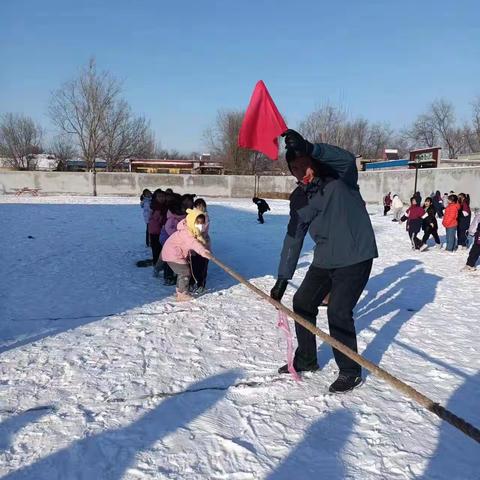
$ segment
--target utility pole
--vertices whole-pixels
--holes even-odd
[[[418,173],[418,171],[420,163],[420,159],[421,158],[417,157],[415,159],[415,183],[413,195],[415,195],[417,191]]]
[[[96,171],[96,161],[94,158],[93,167],[93,196],[97,196],[97,188]]]

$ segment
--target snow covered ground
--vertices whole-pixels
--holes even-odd
[[[214,266],[210,267],[209,293],[188,304],[176,304],[172,299],[173,290],[152,277],[150,269],[136,268],[135,262],[150,256],[144,245],[144,227],[137,199],[66,197],[26,198],[0,197],[0,479],[232,479],[480,479],[480,446],[369,374],[364,385],[348,395],[336,396],[325,393],[337,373],[329,346],[319,344],[320,371],[298,383],[274,373],[285,360],[284,334],[275,328],[276,312]],[[460,274],[466,255],[432,251],[412,253],[404,230],[376,212],[372,216],[380,252],[369,283],[356,311],[360,352],[475,425],[480,427],[480,276]],[[272,287],[288,214],[288,202],[273,200],[264,226],[256,224],[255,207],[249,200],[212,200],[209,207],[212,224],[213,250],[217,256],[266,291]],[[299,285],[311,259],[312,243],[307,241],[293,285]],[[326,312],[319,313],[318,326],[326,330]],[[294,288],[288,289],[285,301],[290,304]]]

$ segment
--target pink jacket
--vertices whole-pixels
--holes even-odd
[[[178,215],[168,211],[167,214],[167,220],[165,224],[165,228],[166,232],[169,236],[176,232],[178,223],[184,219],[186,215]]]
[[[148,232],[151,234],[155,235],[159,235],[163,226],[165,222],[165,218],[164,217],[159,210],[153,210],[148,223]]]
[[[167,213],[167,219],[162,229],[160,236],[160,242],[162,245],[165,243],[169,236],[176,232],[178,223],[185,218],[185,215],[178,215],[173,213],[169,210]]]
[[[183,220],[178,224],[177,231],[168,238],[163,246],[161,256],[163,261],[180,264],[188,264],[189,251],[193,251],[200,255],[205,257],[207,253],[207,250],[204,245],[194,238],[188,229],[185,220]]]

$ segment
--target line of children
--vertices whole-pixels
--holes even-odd
[[[209,260],[205,253],[211,250],[211,240],[209,234],[209,220],[206,201],[200,198],[195,200],[196,195],[190,194],[181,195],[169,189],[163,191],[159,189],[152,193],[147,189],[142,192],[141,203],[147,225],[148,243],[152,250],[153,276],[157,278],[163,269],[164,285],[177,285],[177,297],[180,301],[190,299],[188,291],[199,294],[205,292]],[[188,265],[188,278],[186,290],[184,285],[187,275],[185,265]],[[199,242],[203,248],[197,247]]]
[[[189,287],[191,275],[191,267],[190,260],[192,251],[198,255],[208,260],[210,257],[210,252],[206,247],[206,240],[203,235],[206,220],[206,216],[201,210],[193,209],[187,209],[187,214],[185,219],[178,223],[176,232],[170,235],[163,246],[162,255],[162,260],[167,263],[169,268],[177,275],[176,286],[177,301],[187,301],[193,299],[189,292]]]

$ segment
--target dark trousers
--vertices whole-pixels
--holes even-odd
[[[208,268],[209,260],[199,255],[193,255],[192,253],[191,257],[192,277],[190,281],[192,285],[195,283],[200,287],[205,287],[206,283]]]
[[[467,236],[468,236],[467,232],[470,226],[470,222],[471,218],[470,216],[464,217],[463,215],[459,217],[457,229],[458,245],[459,246],[467,246]]]
[[[148,229],[148,225],[147,223],[146,230],[146,237],[145,242],[146,240],[146,246],[149,247],[150,247],[150,242]]]
[[[172,280],[175,278],[175,274],[171,267],[170,267],[168,263],[164,263],[164,280]]]
[[[422,242],[417,236],[420,231],[421,231],[422,221],[421,219],[416,219],[414,220],[408,220],[408,224],[407,231],[409,235],[412,245],[413,248],[418,249],[422,246]]]
[[[263,224],[264,223],[264,219],[263,216],[264,212],[258,211],[258,219],[259,223]]]
[[[293,310],[315,326],[319,306],[330,291],[327,313],[330,335],[357,353],[357,343],[355,327],[353,317],[353,311],[368,280],[371,271],[373,259],[350,266],[334,269],[324,269],[311,265],[302,283],[293,298]],[[297,323],[295,324],[298,346],[295,355],[295,368],[307,368],[317,365],[317,359],[316,336]],[[333,350],[334,357],[341,373],[358,377],[361,373],[361,366],[334,348]]]
[[[162,249],[162,247],[159,240],[159,235],[157,234],[150,234],[150,245],[152,250],[153,264],[154,265],[156,265]]]
[[[438,230],[429,226],[427,226],[425,230],[425,232],[421,242],[422,244],[426,244],[428,239],[429,239],[430,235],[434,238],[435,242],[437,245],[441,243],[438,234]]]
[[[388,205],[384,205],[384,216],[386,216],[388,212],[389,212],[391,207]]]
[[[466,264],[471,267],[475,267],[476,264],[480,256],[480,245],[478,239],[473,245],[470,251]]]

